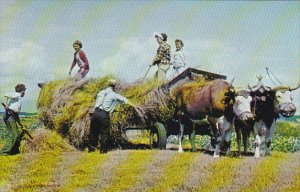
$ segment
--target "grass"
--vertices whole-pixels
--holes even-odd
[[[138,177],[142,174],[144,173],[147,168],[146,165],[152,160],[155,153],[152,151],[135,151],[131,153],[130,154],[130,155],[124,163],[117,166],[115,174],[114,179],[110,185],[109,187],[102,191],[125,191],[131,187],[138,182]]]
[[[248,186],[240,190],[243,192],[261,191],[269,185],[275,182],[276,175],[278,175],[279,165],[281,163],[287,160],[290,155],[291,154],[282,153],[278,152],[274,152],[273,151],[272,156],[266,157],[262,157],[266,159],[258,165],[257,169],[256,169],[252,179]]]
[[[143,151],[135,150],[129,151],[112,152],[102,155],[97,152],[92,153],[80,152],[74,153],[78,156],[74,162],[62,162],[67,160],[66,155],[73,153],[73,151],[63,153],[53,152],[44,152],[30,153],[13,156],[0,157],[1,164],[0,171],[0,190],[7,191],[7,186],[11,186],[13,191],[42,191],[46,189],[52,189],[55,191],[73,191],[91,189],[98,189],[101,191],[128,191],[138,184],[145,182],[145,173],[151,178],[156,180],[155,185],[144,185],[143,191],[166,191],[171,190],[184,189],[188,181],[192,169],[198,169],[195,166],[195,160],[199,153],[188,153],[190,152],[179,153],[175,151],[168,151],[168,155],[173,155],[166,161],[157,161],[156,170],[148,170],[152,167],[150,164],[164,155],[163,151],[151,150],[145,150]],[[244,158],[254,158],[250,157],[236,158],[222,157],[219,159],[214,159],[213,163],[209,164],[207,168],[208,172],[200,186],[192,190],[196,191],[216,191],[225,186],[232,185],[236,185],[231,181],[236,180],[236,174],[239,166],[243,166]],[[263,157],[264,158],[255,169],[247,170],[251,172],[251,178],[239,178],[249,180],[246,186],[238,191],[262,191],[275,182],[280,173],[279,165],[289,160],[290,153],[273,152],[271,157]],[[299,191],[300,168],[298,165],[297,170],[291,171],[294,177],[291,176],[291,185],[283,191]],[[57,175],[61,170],[61,164],[64,164],[64,169],[69,173],[61,177]],[[200,155],[210,159],[214,157],[203,154]],[[117,161],[121,156],[128,155],[121,161]],[[115,164],[110,168],[105,166],[110,164]],[[161,174],[155,179],[158,170]],[[55,182],[54,178],[63,180]],[[111,170],[104,173],[105,169]],[[104,177],[110,179],[103,180]]]
[[[84,153],[82,156],[72,168],[70,175],[69,174],[67,179],[66,177],[66,185],[62,186],[59,190],[60,191],[71,191],[69,192],[75,191],[75,189],[87,187],[89,185],[93,183],[93,179],[96,173],[102,170],[100,170],[96,168],[109,158],[109,154],[100,155],[99,152],[94,152],[92,153]]]
[[[149,189],[148,191],[166,191],[169,189],[175,188],[179,186],[184,182],[185,176],[192,167],[191,166],[193,163],[195,159],[196,155],[193,153],[177,153],[170,162],[162,167],[164,173],[160,179],[159,177],[159,181],[160,182],[156,183],[155,187]]]
[[[297,169],[296,172],[297,170],[295,177],[293,178],[292,179],[291,185],[287,188],[282,191],[287,192],[296,191],[294,192],[299,191],[300,191],[300,167],[299,165]]]
[[[53,174],[55,173],[56,169],[55,169],[61,159],[61,155],[59,153],[53,152],[44,152],[44,153],[37,154],[39,155],[28,165],[26,175],[22,179],[17,185],[13,186],[13,190],[16,191],[20,191],[24,192],[29,191],[38,191],[43,188],[51,184],[50,182]]]
[[[199,191],[203,192],[210,191],[215,191],[218,189],[231,183],[235,175],[235,171],[242,162],[241,159],[235,158],[225,157],[223,157],[211,165],[211,171],[209,175],[205,179],[205,183],[204,183],[196,188],[195,191]]]
[[[10,178],[12,171],[12,169],[18,165],[22,160],[22,155],[17,155],[13,156],[0,156],[0,164],[1,162],[0,171],[0,187],[5,185],[6,184],[7,184],[9,178]]]

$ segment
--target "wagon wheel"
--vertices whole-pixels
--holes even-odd
[[[157,122],[151,127],[150,134],[150,143],[153,148],[165,149],[166,148],[167,138],[167,133],[166,129],[164,125],[158,122]]]

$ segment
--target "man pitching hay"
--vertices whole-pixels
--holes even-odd
[[[115,93],[116,81],[117,80],[111,79],[107,82],[108,87],[105,89],[100,91],[97,95],[94,113],[93,114],[91,120],[89,139],[90,143],[89,144],[89,152],[93,151],[96,149],[99,139],[100,145],[100,153],[107,153],[110,148],[110,113],[112,113],[118,103],[124,103],[134,107],[134,109],[138,111],[138,108],[133,104],[126,98],[119,94]],[[100,133],[100,138],[98,137]]]
[[[171,50],[171,46],[168,44],[167,43],[167,35],[164,33],[155,33],[154,36],[159,45],[158,50],[157,48],[157,53],[150,67],[156,65],[158,66],[157,73],[156,71],[155,77],[158,82],[160,82],[165,83],[166,79],[166,74],[170,67],[170,62],[171,58],[170,54]]]

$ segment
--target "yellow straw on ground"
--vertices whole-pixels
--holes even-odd
[[[99,152],[96,152],[92,153],[87,153],[82,155],[82,156],[72,168],[71,172],[66,180],[66,185],[59,189],[59,191],[64,191],[62,192],[71,191],[75,191],[75,189],[83,188],[86,187],[94,182],[93,179],[94,175],[100,171],[102,171],[96,168],[103,163],[103,162],[107,160],[110,154],[111,153],[105,154],[99,154]]]
[[[199,191],[203,192],[210,191],[215,191],[223,186],[230,184],[233,179],[234,178],[236,169],[243,161],[240,159],[228,157],[223,157],[219,159],[215,162],[216,163],[211,164],[211,171],[209,175],[205,178],[205,182],[201,185],[196,188],[195,191]]]
[[[281,163],[287,160],[290,155],[290,154],[283,153],[277,152],[272,152],[272,156],[267,157],[263,157],[261,158],[266,158],[264,161],[259,164],[252,178],[252,180],[246,188],[239,190],[242,192],[262,191],[263,189],[269,185],[274,182],[274,179],[280,170],[279,167],[280,163]]]
[[[292,192],[290,191],[296,192],[300,191],[300,166],[297,167],[297,172],[295,176],[293,177],[295,178],[292,178],[291,177],[292,181],[291,185],[287,188],[282,191],[285,192]]]
[[[177,153],[170,161],[165,166],[161,167],[163,169],[164,175],[160,178],[158,183],[156,184],[154,188],[149,189],[148,191],[166,191],[179,186],[183,183],[186,175],[191,168],[194,168],[190,166],[192,166],[197,154],[195,153]]]
[[[0,165],[1,163],[0,170],[0,187],[4,186],[8,181],[14,169],[21,161],[22,160],[21,155],[17,155],[13,156],[0,156]]]
[[[56,170],[56,168],[62,157],[59,153],[49,152],[45,153],[41,153],[37,155],[35,159],[31,162],[27,169],[27,172],[24,178],[21,178],[23,182],[19,182],[18,184],[12,187],[14,192],[15,191],[20,191],[24,192],[28,191],[32,192],[33,191],[38,191],[42,188],[46,186],[51,185],[51,180],[52,176]]]
[[[125,191],[129,188],[131,187],[138,182],[138,177],[143,174],[146,170],[147,169],[146,165],[153,160],[154,156],[154,151],[133,151],[135,152],[131,153],[124,163],[117,166],[116,168],[116,172],[113,178],[113,180],[110,186],[104,190],[102,191]]]

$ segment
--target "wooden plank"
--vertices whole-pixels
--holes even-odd
[[[176,84],[179,81],[184,79],[188,77],[188,78],[192,80],[193,75],[203,75],[206,79],[210,80],[217,79],[226,79],[227,77],[223,75],[218,74],[205,71],[193,68],[189,68],[187,69],[176,77],[167,83],[162,87],[167,88],[169,88]]]

